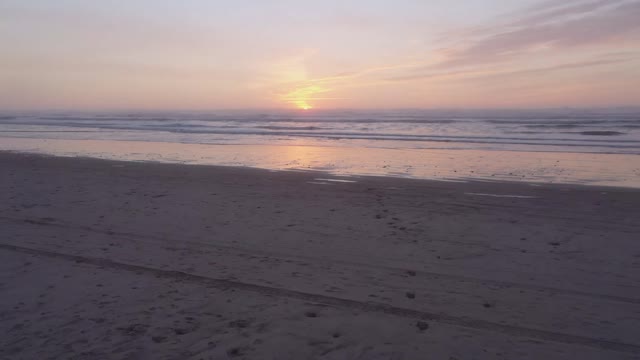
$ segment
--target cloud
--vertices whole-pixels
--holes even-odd
[[[441,35],[440,42],[449,43],[469,42],[512,31],[541,24],[562,21],[586,15],[602,9],[623,3],[626,0],[570,0],[560,1],[554,0],[536,4],[525,9],[504,14],[495,19],[492,23],[479,25],[448,32]]]
[[[510,77],[539,74],[547,74],[551,72],[572,70],[617,64],[631,61],[638,58],[631,56],[623,56],[628,54],[611,54],[604,57],[599,57],[595,59],[575,62],[570,62],[549,66],[530,68],[515,70],[491,70],[477,69],[453,71],[435,71],[431,73],[412,75],[407,75],[387,78],[386,80],[393,81],[405,81],[444,77],[461,76],[468,78]]]
[[[563,7],[570,4],[585,1],[583,0],[567,0],[563,1],[553,0],[546,0],[530,6],[525,9],[526,12],[534,12],[554,9],[555,8]]]
[[[427,63],[426,59],[421,65],[399,71],[385,79],[391,81],[409,81],[442,77],[454,77],[499,74],[546,70],[550,71],[569,70],[581,67],[613,65],[611,59],[604,60],[598,57],[613,51],[620,52],[626,50],[624,44],[636,49],[640,43],[640,1],[608,0],[574,0],[567,2],[545,2],[520,12],[519,18],[514,21],[504,22],[499,19],[492,25],[466,29],[450,34],[448,42],[454,45],[440,49],[435,55],[443,60]],[[535,62],[546,64],[537,70],[527,69]],[[627,61],[623,57],[615,61]]]
[[[609,65],[618,64],[631,61],[635,58],[613,58],[609,59],[598,59],[585,61],[565,63],[551,66],[526,69],[521,70],[507,71],[495,73],[481,77],[485,78],[490,77],[510,77],[526,75],[547,74],[552,72],[572,70],[582,69]]]
[[[542,23],[547,23],[563,19],[567,17],[584,15],[608,7],[622,3],[625,0],[597,0],[593,1],[581,1],[571,4],[561,4],[565,6],[557,6],[558,5],[557,1],[555,6],[540,11],[532,12],[513,24],[516,26],[527,26],[536,25]]]
[[[447,68],[472,64],[503,61],[530,51],[538,47],[561,49],[579,46],[602,45],[610,42],[628,39],[637,39],[640,29],[640,2],[623,4],[605,11],[597,11],[587,16],[562,22],[547,23],[540,25],[524,26],[518,29],[502,31],[496,29],[497,33],[482,38],[461,49],[449,49],[448,54],[448,59],[439,64],[438,67]],[[592,11],[600,8],[594,3],[590,3]],[[567,8],[563,8],[563,15],[569,14]],[[559,10],[555,9],[556,18],[560,16]],[[529,18],[525,23],[537,21]],[[574,7],[573,14],[577,11]]]
[[[459,36],[449,39],[453,46],[430,53],[420,61],[384,65],[365,69],[352,73],[323,78],[308,79],[306,84],[321,84],[333,90],[360,84],[429,80],[461,81],[495,79],[500,81],[523,78],[540,74],[560,73],[592,68],[604,68],[638,59],[637,51],[626,52],[620,43],[628,42],[637,49],[640,38],[640,1],[608,0],[575,0],[568,2],[550,2],[522,12],[517,20],[483,27],[481,31],[476,31],[476,37],[471,39],[461,31]]]
[[[548,73],[558,77],[567,74],[577,79],[585,74],[585,70],[604,71],[639,59],[640,37],[640,0],[579,0],[559,1],[555,0],[540,3],[514,14],[497,18],[490,23],[461,29],[450,33],[447,39],[449,46],[415,55],[393,63],[380,64],[348,72],[338,72],[332,76],[315,77],[309,76],[303,80],[279,85],[280,100],[302,107],[311,104],[307,101],[330,99],[323,96],[334,93],[346,93],[348,88],[382,88],[403,82],[416,81],[416,89],[434,89],[451,84],[467,89],[486,81],[504,84],[514,80],[518,83],[529,82],[531,78],[543,79]],[[529,85],[537,89],[542,86],[540,82]]]

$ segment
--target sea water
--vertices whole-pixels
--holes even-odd
[[[640,182],[640,110],[631,108],[614,109],[484,110],[270,110],[189,112],[185,111],[141,112],[17,112],[0,114],[0,149],[78,156],[89,156],[126,160],[142,160],[287,169],[319,170],[340,174],[390,175],[429,178],[467,178],[556,182],[572,182],[617,185],[632,185]]]

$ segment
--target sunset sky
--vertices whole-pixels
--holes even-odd
[[[640,0],[393,0],[326,0],[320,1],[290,0],[184,0],[180,1],[138,0],[93,1],[79,0],[2,0],[0,10],[0,109],[157,109],[362,108],[457,108],[591,106],[640,105]]]

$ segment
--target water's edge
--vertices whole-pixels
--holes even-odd
[[[378,176],[449,181],[489,181],[549,184],[569,184],[640,188],[640,156],[625,154],[594,154],[580,153],[468,150],[359,148],[353,147],[258,145],[214,145],[124,141],[0,138],[0,150],[58,156],[95,158],[100,159],[184,164],[246,167],[273,170],[315,171],[340,176]]]

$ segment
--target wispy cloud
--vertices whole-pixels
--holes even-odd
[[[544,74],[560,71],[567,71],[595,67],[618,64],[630,61],[638,58],[638,56],[634,56],[627,54],[629,56],[607,56],[598,59],[563,63],[549,66],[526,68],[516,70],[485,69],[481,68],[466,70],[443,71],[439,70],[428,73],[415,75],[406,75],[387,78],[390,81],[401,81],[429,79],[448,77],[481,78],[496,77],[512,77],[525,75]]]
[[[510,16],[508,22],[499,17],[492,23],[461,30],[446,41],[452,45],[410,61],[367,68],[361,70],[327,77],[309,78],[302,82],[290,85],[295,89],[323,89],[323,94],[349,87],[382,86],[386,83],[411,82],[483,82],[492,81],[500,83],[509,80],[527,79],[538,75],[578,73],[586,69],[605,69],[639,59],[640,36],[640,1],[610,0],[573,0],[561,2],[545,2],[521,11],[516,18]]]
[[[591,13],[600,9],[617,5],[624,2],[624,0],[595,0],[589,1],[577,0],[560,2],[556,1],[551,4],[542,4],[545,6],[539,6],[529,10],[517,21],[512,25],[521,26],[527,26],[556,21],[571,16],[578,16]]]
[[[495,78],[504,77],[508,77],[512,78],[516,76],[547,74],[562,71],[576,70],[595,67],[619,64],[633,60],[636,57],[618,57],[616,58],[608,58],[575,62],[564,63],[557,65],[543,67],[529,68],[521,70],[506,71],[502,72],[497,72],[482,76],[478,76],[484,78],[490,77]]]
[[[621,42],[631,39],[637,39],[640,31],[640,2],[634,2],[620,5],[604,11],[596,11],[599,7],[591,3],[591,12],[586,16],[561,22],[537,24],[537,17],[526,18],[520,23],[521,27],[510,31],[509,27],[495,29],[495,33],[478,40],[463,48],[449,49],[448,54],[448,59],[437,65],[442,68],[508,60],[514,57],[540,48],[561,50],[578,46],[584,46],[605,45],[612,42]],[[552,20],[569,13],[568,8],[555,9],[555,18],[551,16]],[[578,10],[574,6],[572,14]],[[524,25],[528,23],[534,23],[534,25]],[[580,10],[585,13],[585,7]]]
[[[589,1],[574,0],[568,4],[544,3],[521,14],[520,19],[504,24],[483,27],[481,31],[476,31],[472,40],[465,35],[450,38],[449,42],[455,45],[440,50],[438,54],[443,57],[443,61],[417,66],[387,78],[394,81],[418,80],[443,76],[485,73],[490,67],[517,68],[512,74],[522,71],[528,71],[526,62],[539,58],[549,63],[557,56],[556,64],[540,68],[551,70],[568,70],[578,67],[598,66],[614,63],[597,58],[604,53],[620,48],[621,44],[628,43],[637,47],[640,42],[640,1],[605,0]],[[562,60],[563,55],[577,53],[577,49],[595,50],[596,55],[578,62]],[[495,73],[507,73],[498,68]],[[628,59],[617,59],[617,63]]]

